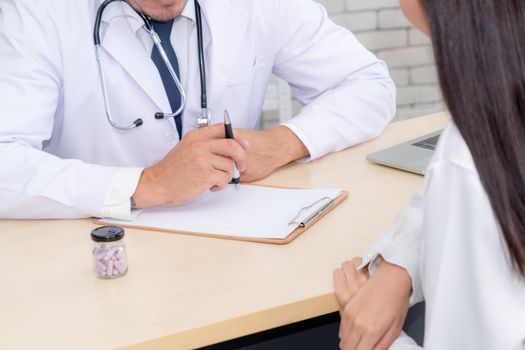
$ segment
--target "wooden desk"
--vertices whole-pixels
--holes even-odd
[[[302,187],[340,187],[350,191],[350,198],[288,246],[279,246],[131,230],[126,232],[130,271],[124,278],[112,281],[98,280],[92,274],[90,230],[95,226],[88,220],[64,221],[0,221],[0,349],[102,349],[115,348],[138,349],[180,349],[204,346],[333,312],[337,309],[332,283],[332,271],[347,259],[364,253],[376,235],[393,221],[397,212],[407,205],[412,193],[423,185],[423,177],[367,163],[365,154],[442,128],[448,119],[443,114],[391,124],[380,138],[309,164],[294,164],[278,171],[261,184]]]

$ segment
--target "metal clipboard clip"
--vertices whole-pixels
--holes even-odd
[[[334,203],[335,199],[327,197],[323,197],[310,205],[306,207],[301,208],[297,214],[287,225],[291,225],[295,224],[303,228],[307,226],[311,221],[321,214]],[[304,219],[300,220],[301,214],[306,211],[310,209],[323,201],[327,201],[324,204],[309,215]]]

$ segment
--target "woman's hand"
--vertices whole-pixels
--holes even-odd
[[[362,260],[357,258],[345,263],[334,272],[334,283],[336,295],[340,305],[341,322],[339,334],[340,340],[340,348],[346,350],[388,349],[401,332],[409,306],[409,298],[411,290],[411,279],[406,270],[396,265],[383,261],[372,277],[368,278],[367,273],[357,269]]]
[[[341,318],[343,315],[343,309],[348,303],[359,289],[368,281],[369,277],[367,269],[357,269],[362,262],[362,258],[357,257],[349,261],[344,262],[341,268],[334,270],[333,277],[336,296],[339,303]]]

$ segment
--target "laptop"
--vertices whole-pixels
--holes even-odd
[[[368,155],[367,159],[374,163],[391,167],[418,174],[424,175],[425,171],[429,164],[440,136],[443,130],[438,131],[418,138]]]

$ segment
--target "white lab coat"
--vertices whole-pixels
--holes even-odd
[[[126,125],[138,118],[144,119],[144,125],[129,133],[113,129],[106,120],[96,63],[92,36],[95,13],[102,0],[0,0],[0,218],[68,218],[100,216],[111,179],[120,167],[142,168],[159,162],[179,141],[173,120],[154,120],[154,112],[171,110],[158,71],[130,28],[121,3],[111,4],[103,18],[101,32],[104,60],[112,114],[117,123]],[[309,0],[201,0],[204,20],[204,41],[207,70],[208,101],[214,123],[220,122],[225,108],[229,110],[234,128],[253,128],[258,124],[267,84],[272,73],[288,81],[296,98],[307,106],[287,125],[309,149],[311,160],[377,136],[395,113],[395,89],[384,64],[362,46],[351,33],[330,21],[323,7]],[[183,116],[184,133],[194,128],[200,107],[200,90],[196,35],[195,30],[189,39],[195,43],[189,53],[187,90],[188,100]]]
[[[365,259],[365,264],[380,254],[388,261],[406,268],[412,278],[413,288],[411,305],[424,299],[426,304],[424,349],[437,350],[512,350],[525,349],[525,280],[512,268],[506,245],[468,148],[455,125],[451,123],[442,135],[432,162],[428,169],[423,193],[415,196],[409,208],[403,211],[392,228],[386,231],[375,241]],[[403,334],[392,346],[391,350],[410,350],[420,348],[409,338]]]

